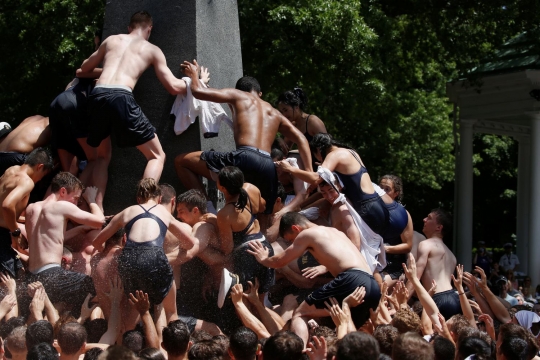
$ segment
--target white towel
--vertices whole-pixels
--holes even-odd
[[[287,158],[283,160],[287,162],[292,166],[299,169],[298,161],[296,158],[290,157],[292,158]],[[306,191],[309,187],[309,184],[305,182],[304,183],[304,188]]]
[[[181,78],[186,82],[187,88],[187,95],[178,94],[173,104],[170,114],[175,116],[174,130],[176,135],[183,133],[190,125],[194,123],[198,116],[204,138],[209,138],[218,136],[219,130],[223,120],[232,128],[232,120],[229,118],[220,104],[212,102],[198,100],[192,95],[190,86],[191,84],[191,79],[187,77]]]
[[[346,204],[347,207],[361,235],[361,246],[360,251],[364,256],[372,272],[376,270],[376,269],[380,271],[386,267],[386,259],[383,238],[378,234],[374,233],[368,225],[363,221],[361,217],[347,200],[344,194],[340,194],[334,202],[335,205],[340,202]],[[332,172],[325,168],[319,165],[317,172],[321,178],[330,184],[335,184],[336,178]]]

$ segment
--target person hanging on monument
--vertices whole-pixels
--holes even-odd
[[[195,59],[193,63],[186,61],[181,65],[186,75],[192,79],[191,90],[194,97],[201,100],[230,104],[233,120],[233,128],[236,150],[231,152],[201,151],[180,154],[175,159],[175,165],[177,173],[183,184],[188,189],[196,189],[204,191],[200,176],[216,181],[218,172],[226,166],[235,166],[241,169],[245,176],[245,180],[259,188],[266,203],[264,214],[259,214],[259,221],[264,232],[267,227],[277,195],[277,173],[270,155],[272,144],[278,131],[297,144],[303,162],[307,171],[312,171],[310,150],[309,145],[304,135],[288,120],[268,103],[261,99],[262,93],[258,82],[254,77],[245,76],[237,81],[236,88],[216,89],[204,87],[198,77],[199,67]]]
[[[158,47],[148,42],[153,26],[153,19],[147,11],[139,11],[132,15],[128,28],[129,34],[111,35],[103,41],[96,52],[83,62],[78,72],[90,72],[102,63],[102,73],[89,99],[90,123],[87,144],[98,148],[98,152],[107,145],[111,133],[115,133],[119,147],[137,147],[148,161],[142,178],[152,178],[159,182],[165,160],[165,155],[160,142],[155,133],[155,129],[134,99],[132,91],[141,75],[148,67],[153,66],[158,79],[170,94],[175,95],[186,92],[186,83],[182,80],[175,77],[167,65],[165,55]],[[107,166],[98,163],[94,171],[105,179],[108,177]]]

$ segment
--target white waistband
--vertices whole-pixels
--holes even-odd
[[[62,266],[59,264],[52,263],[54,264],[48,264],[41,267],[35,271],[31,272],[32,274],[36,275],[44,271],[53,268]]]
[[[101,88],[116,89],[120,89],[132,92],[132,90],[130,87],[122,85],[106,84],[99,84],[94,87],[96,88]]]

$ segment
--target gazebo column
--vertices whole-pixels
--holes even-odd
[[[540,283],[540,262],[539,258],[540,254],[540,113],[535,113],[531,120],[531,147],[530,169],[531,173],[530,180],[530,202],[529,233],[529,249],[528,256],[529,274],[531,277],[533,287]]]
[[[473,127],[476,120],[461,119],[460,124],[459,173],[458,171],[458,207],[455,213],[457,221],[457,234],[456,238],[457,246],[457,257],[458,263],[463,264],[466,271],[470,271],[472,262],[472,246],[473,224]]]
[[[516,253],[520,261],[519,270],[528,274],[529,254],[529,227],[530,221],[529,217],[530,197],[531,161],[530,157],[531,153],[530,141],[530,136],[515,136],[519,142],[518,161],[517,203],[516,239]]]

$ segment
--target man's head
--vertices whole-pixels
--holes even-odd
[[[468,336],[458,341],[456,359],[464,359],[474,354],[478,359],[489,359],[491,355],[491,346],[484,340],[478,337],[474,336]]]
[[[37,175],[40,180],[53,169],[54,163],[51,155],[46,149],[42,148],[37,148],[28,154],[24,163],[25,164],[33,168]]]
[[[309,222],[307,218],[303,215],[299,213],[295,212],[291,212],[284,214],[280,221],[279,230],[279,235],[285,239],[292,242],[297,237],[300,232],[304,230]]]
[[[29,360],[58,360],[58,352],[51,343],[42,342],[28,348],[28,351],[26,359]]]
[[[27,353],[26,342],[26,326],[20,326],[12,330],[6,340],[6,344],[9,351],[12,355],[18,355],[22,356]]]
[[[256,334],[251,329],[242,326],[233,333],[230,338],[229,350],[229,354],[236,360],[254,360],[257,352],[258,346],[258,338]]]
[[[262,96],[261,88],[259,82],[254,78],[250,76],[244,76],[237,81],[235,88],[239,90],[257,95],[260,97]]]
[[[409,332],[414,332],[421,335],[421,320],[416,313],[409,309],[399,309],[394,316],[392,320],[391,325],[395,327],[401,334]]]
[[[280,211],[285,205],[285,203],[287,196],[285,189],[282,184],[278,182],[277,192],[277,196],[272,212],[274,214]]]
[[[109,248],[115,246],[124,246],[126,241],[126,236],[125,229],[123,228],[119,228],[106,242],[104,247]],[[109,221],[113,219],[108,219],[107,224]]]
[[[143,10],[144,11],[139,11],[133,14],[131,18],[129,23],[128,30],[130,33],[135,30],[139,29],[143,31],[143,37],[148,41],[152,28],[153,24],[153,20],[151,16],[148,12]]]
[[[374,338],[377,340],[380,346],[380,351],[385,354],[391,356],[392,352],[392,346],[394,341],[399,335],[399,331],[394,326],[390,325],[378,325],[373,334]]]
[[[44,320],[39,320],[29,325],[26,331],[26,345],[29,350],[34,346],[40,343],[48,343],[52,345],[54,341],[54,332],[53,327],[48,321]]]
[[[196,189],[192,189],[178,195],[176,208],[177,212],[177,216],[181,221],[186,223],[192,226],[199,222],[201,216],[207,213],[207,202],[206,197],[202,191]]]
[[[433,347],[418,334],[415,332],[407,332],[409,333],[402,334],[396,338],[393,344],[392,355],[392,359],[407,360],[434,360],[434,352]]]
[[[71,251],[66,247],[63,247],[63,252],[61,260],[61,267],[66,270],[71,270],[73,262],[73,255]]]
[[[83,351],[85,347],[87,339],[87,333],[85,328],[81,324],[74,322],[70,322],[72,323],[67,323],[62,326],[58,334],[58,343],[60,347],[62,354],[73,355]]]
[[[168,326],[163,329],[162,336],[163,336],[162,345],[163,349],[166,350],[169,356],[183,356],[187,352],[190,342],[190,332],[186,324],[180,320],[179,320],[169,322]]]
[[[501,341],[497,348],[496,359],[499,360],[528,360],[528,345],[526,340],[516,337],[507,337]]]
[[[159,184],[161,191],[162,196],[161,197],[161,205],[162,205],[168,209],[172,214],[176,206],[176,192],[174,188],[174,187],[169,184],[163,183],[164,184]]]
[[[512,243],[505,243],[503,246],[505,251],[507,254],[511,254],[513,247]]]
[[[449,340],[441,336],[437,336],[430,342],[432,343],[435,355],[435,360],[455,359],[455,345]]]
[[[452,219],[450,215],[442,209],[438,208],[433,210],[432,210],[430,214],[424,219],[424,224],[423,231],[425,235],[429,238],[434,236],[438,236],[444,239],[448,239],[452,228]]]
[[[449,330],[452,337],[456,343],[462,332],[466,329],[471,327],[470,323],[465,316],[464,316],[460,314],[456,314],[458,315],[453,315],[449,320],[448,318],[447,325]]]
[[[109,347],[99,355],[98,360],[138,360],[139,358],[130,350],[123,346],[113,345]]]
[[[204,340],[196,343],[191,346],[188,353],[188,360],[221,360],[224,354],[221,345],[214,341],[210,339],[211,340]]]
[[[59,172],[53,179],[51,183],[51,189],[52,193],[57,194],[58,200],[71,202],[76,205],[78,204],[84,187],[81,181],[76,177],[72,174],[68,172]]]
[[[138,330],[127,330],[122,336],[122,345],[126,347],[136,353],[137,353],[144,348],[145,342],[144,335]]]
[[[503,342],[510,338],[514,338],[516,337],[527,341],[528,349],[528,359],[533,359],[539,351],[539,346],[537,342],[536,338],[532,333],[521,326],[513,323],[508,323],[500,326],[496,346],[496,348],[499,349],[499,348]],[[498,355],[498,349],[496,354]]]
[[[318,186],[318,191],[320,192],[324,199],[325,199],[331,204],[333,204],[336,199],[338,198],[339,194],[335,187],[323,180]]]
[[[264,360],[280,360],[284,359],[293,360],[302,360],[302,353],[304,346],[302,339],[297,335],[289,331],[279,331],[269,338],[265,343],[262,352]]]
[[[348,334],[342,339],[337,344],[336,360],[351,360],[355,359],[370,360],[378,360],[380,354],[379,345],[374,337],[368,334],[361,332],[353,332]]]

